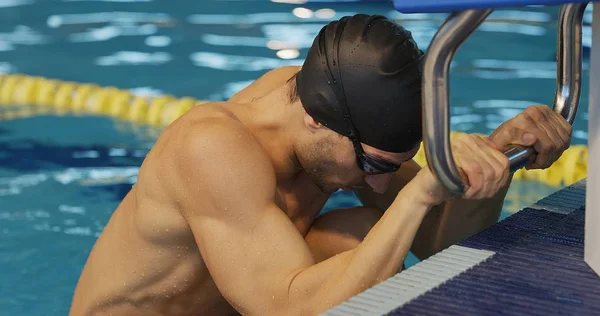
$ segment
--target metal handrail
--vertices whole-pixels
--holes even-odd
[[[434,37],[427,51],[423,74],[423,95],[424,149],[429,167],[441,183],[451,192],[455,194],[464,194],[464,184],[453,158],[450,144],[449,99],[448,76],[450,63],[457,49],[489,15],[494,9],[467,10],[451,14],[442,25]],[[561,114],[569,124],[573,124],[579,103],[581,86],[582,50],[582,24],[583,14],[587,3],[581,4],[566,4],[561,6],[560,12],[558,36],[557,75],[557,88],[554,103],[553,110]],[[532,147],[512,146],[504,154],[509,158],[511,173],[525,166],[534,151]]]

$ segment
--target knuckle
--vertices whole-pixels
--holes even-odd
[[[483,170],[481,166],[477,164],[471,164],[466,167],[466,171],[470,174],[482,174],[483,172]]]
[[[545,116],[543,114],[542,106],[531,106],[526,109],[523,113],[530,121],[540,121],[545,120]]]
[[[541,144],[541,148],[543,152],[548,152],[553,150],[554,144],[550,142],[545,142]]]
[[[509,159],[505,156],[503,154],[503,159],[501,159],[501,161],[498,169],[499,169],[502,175],[510,168],[510,163]]]
[[[566,124],[566,125],[565,129],[568,135],[571,135],[572,133],[572,129],[573,129],[571,125],[570,124]]]
[[[510,166],[510,161],[508,157],[506,155],[502,154],[500,160],[501,160],[502,168],[504,169],[508,169]]]
[[[564,139],[560,138],[559,141],[559,148],[556,148],[560,151],[564,151],[568,146],[568,141]]]
[[[505,175],[508,171],[506,168],[499,168],[497,169],[496,180],[499,181],[503,179]]]

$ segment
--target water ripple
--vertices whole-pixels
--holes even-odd
[[[0,8],[4,8],[15,7],[19,6],[28,5],[34,3],[34,1],[32,0],[0,0]]]
[[[101,185],[125,183],[135,183],[139,171],[139,167],[108,167],[100,168],[91,167],[87,168],[69,168],[63,171],[57,172],[52,175],[54,180],[65,185],[74,182],[84,185],[90,186],[95,185]]]
[[[121,36],[145,36],[155,34],[158,29],[156,25],[150,24],[141,25],[113,26],[111,25],[98,28],[90,28],[87,32],[71,34],[68,39],[72,42],[89,42],[106,41]]]
[[[302,65],[303,60],[299,59],[293,59],[285,60],[274,58],[251,56],[229,55],[210,52],[197,52],[190,55],[191,60],[195,66],[224,70],[251,71],[259,71],[268,70],[279,67],[294,65]]]
[[[120,51],[111,55],[99,57],[95,60],[95,64],[103,66],[135,65],[159,65],[167,63],[172,60],[171,54],[164,52],[155,52],[151,53],[132,51]]]
[[[40,45],[45,44],[49,42],[49,37],[38,32],[29,27],[22,25],[18,25],[14,27],[14,31],[7,33],[0,33],[0,51],[9,51],[14,50],[17,45]]]
[[[335,20],[347,15],[353,15],[357,12],[335,12],[332,16],[331,14],[323,15],[311,15],[308,17],[300,17],[292,13],[294,12],[267,12],[265,13],[235,14],[195,14],[191,15],[186,18],[188,23],[202,25],[225,25],[248,24],[268,24],[272,23],[317,22],[328,22],[331,20]]]
[[[173,21],[170,15],[162,13],[125,12],[118,12],[99,12],[91,13],[69,14],[62,14],[50,15],[47,19],[47,25],[52,28],[57,28],[66,25],[76,25],[80,24],[87,25],[101,23],[144,23],[167,24],[171,23]]]

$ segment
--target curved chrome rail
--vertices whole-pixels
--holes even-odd
[[[464,193],[464,184],[453,158],[450,144],[449,99],[448,76],[450,63],[457,49],[485,19],[494,10],[467,10],[450,15],[435,35],[427,51],[423,75],[423,108],[424,130],[424,147],[429,167],[442,184],[451,192],[458,194]],[[557,63],[557,87],[553,109],[564,117],[569,124],[573,124],[579,103],[581,86],[582,50],[582,24],[583,14],[587,3],[582,4],[567,4],[561,6],[557,44],[558,48]],[[515,146],[508,149],[505,153],[509,159],[512,173],[524,166],[534,151],[529,147]]]

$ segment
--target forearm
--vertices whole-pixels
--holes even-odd
[[[402,190],[378,223],[372,228],[363,241],[358,247],[303,270],[293,278],[289,289],[291,309],[293,311],[297,308],[310,308],[310,313],[318,313],[344,301],[364,290],[392,276],[399,271],[414,239],[416,233],[425,215],[430,207],[419,188],[417,181],[413,181]]]
[[[507,183],[496,195],[491,198],[478,200],[456,197],[432,208],[423,221],[423,224],[418,231],[412,251],[419,259],[423,260],[436,253],[471,236],[480,232],[496,223],[501,213],[503,207],[503,203],[509,188],[512,179],[512,175],[510,179]]]

